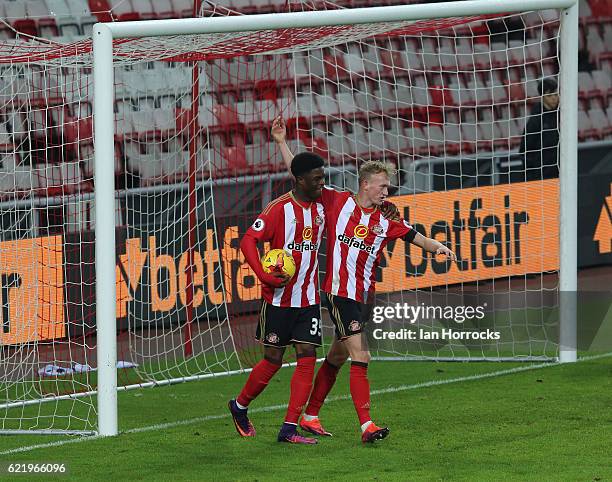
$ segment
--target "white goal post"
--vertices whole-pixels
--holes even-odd
[[[98,362],[98,431],[101,436],[117,435],[116,323],[114,181],[112,165],[114,161],[113,142],[114,131],[113,110],[114,91],[113,70],[113,39],[271,30],[291,28],[406,21],[460,16],[505,13],[546,9],[561,9],[560,60],[560,157],[562,166],[560,170],[560,290],[569,293],[575,292],[577,285],[577,100],[578,6],[576,0],[508,0],[504,1],[474,0],[444,3],[366,8],[329,11],[261,15],[95,24],[93,32],[94,96],[95,196],[95,247]],[[562,298],[561,315],[560,362],[576,361],[576,305],[571,299]]]

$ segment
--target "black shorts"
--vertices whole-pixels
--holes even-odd
[[[354,335],[364,332],[365,324],[368,322],[372,312],[373,304],[364,304],[348,298],[341,297],[326,293],[328,309],[332,320],[335,326],[336,336],[340,341]]]
[[[256,338],[263,344],[268,346],[283,347],[296,343],[305,343],[320,346],[322,343],[320,305],[316,305],[300,308],[287,308],[275,306],[263,301],[256,334]]]

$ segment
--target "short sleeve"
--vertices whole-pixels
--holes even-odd
[[[318,201],[321,203],[326,210],[335,205],[338,199],[342,194],[341,192],[329,187],[324,186],[322,190],[322,194]]]
[[[269,212],[265,213],[262,213],[256,218],[252,224],[248,229],[246,233],[259,241],[267,241],[272,239],[274,231],[273,226],[272,227],[274,216]]]
[[[411,242],[416,237],[417,232],[409,223],[402,219],[398,221],[389,221],[389,225],[387,231],[387,237],[391,239],[404,238],[407,242]]]

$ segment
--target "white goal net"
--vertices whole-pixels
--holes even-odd
[[[559,193],[556,156],[548,166],[542,149],[521,148],[526,122],[543,99],[537,88],[542,79],[558,79],[559,22],[556,10],[420,21],[117,40],[114,44],[114,149],[115,205],[118,386],[126,388],[170,383],[237,371],[256,361],[260,351],[253,339],[261,290],[238,247],[241,234],[268,202],[292,187],[270,134],[271,120],[279,114],[285,118],[292,151],[313,150],[327,159],[328,185],[355,191],[357,167],[366,159],[382,159],[397,166],[390,199],[417,230],[448,244],[461,257],[457,265],[446,264],[399,240],[389,245],[379,275],[377,303],[381,306],[486,304],[485,317],[469,327],[500,332],[499,340],[372,339],[372,352],[383,357],[451,359],[552,359],[558,352]],[[0,185],[2,330],[0,336],[0,431],[97,431],[95,392],[97,384],[94,225],[94,184],[92,43],[86,36],[66,35],[44,39],[16,34],[0,41]],[[413,327],[408,317],[391,316],[379,326],[396,333]],[[442,315],[419,322],[430,333],[450,327]],[[224,7],[211,7],[201,15],[224,16],[236,14]],[[77,28],[91,27],[91,12],[85,12]]]

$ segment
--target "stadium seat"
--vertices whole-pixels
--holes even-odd
[[[170,0],[151,0],[152,9],[156,17],[160,19],[171,18],[173,17],[174,11],[172,4]]]
[[[424,107],[432,105],[430,92],[428,87],[424,79],[418,79],[417,77],[415,84],[412,85],[411,91],[413,103],[415,107]]]
[[[367,134],[367,140],[369,147],[370,155],[375,154],[378,156],[382,156],[387,147],[384,129],[381,119],[376,119],[370,122],[370,127]]]
[[[343,115],[348,115],[353,114],[359,110],[358,106],[356,105],[352,94],[344,92],[337,94],[336,99],[338,107],[338,112]]]
[[[492,54],[491,50],[487,44],[479,43],[474,42],[473,47],[473,51],[472,55],[473,59],[473,65],[476,69],[481,70],[489,70],[491,67],[491,58]]]
[[[362,58],[364,71],[369,73],[373,76],[376,77],[380,71],[387,70],[391,65],[389,59],[384,60],[380,58],[380,50],[376,46],[367,44],[362,46],[360,49],[358,45],[354,44],[354,47],[349,46],[349,51],[350,55],[354,55]]]
[[[427,37],[422,39],[422,48],[421,53],[423,62],[424,70],[427,71],[435,71],[440,70],[440,61],[439,57],[437,53],[437,43],[436,38]]]
[[[607,21],[609,22],[602,22],[603,40],[608,52],[612,49],[612,21]]]
[[[395,86],[395,91],[393,96],[396,100],[397,103],[396,106],[397,109],[408,109],[412,108],[413,104],[413,95],[412,90],[410,86],[400,81]]]
[[[265,144],[247,145],[245,149],[245,155],[248,166],[252,168],[255,173],[259,173],[269,171],[282,164],[282,159],[280,152],[275,143],[263,143]]]
[[[141,87],[148,94],[158,94],[164,92],[175,92],[178,86],[171,83],[176,78],[171,74],[167,76],[165,70],[155,69],[153,70],[146,70],[141,73],[144,83]],[[191,87],[191,77],[189,80],[189,87]],[[190,78],[192,72],[188,72]]]
[[[215,151],[213,158],[213,163],[217,176],[235,175],[243,173],[249,172],[250,168],[246,158],[246,150],[244,145],[237,146],[222,147],[219,153]]]
[[[357,108],[363,112],[379,112],[381,109],[379,99],[370,93],[361,91],[362,92],[356,91],[354,95],[355,104]]]
[[[397,108],[397,101],[396,92],[393,85],[385,81],[381,81],[378,86],[378,90],[374,90],[373,94],[379,102],[380,106],[383,111],[388,111],[393,110]]]
[[[347,70],[352,73],[362,74],[366,70],[366,66],[365,66],[363,57],[360,55],[352,53],[348,53],[344,58],[344,60]]]
[[[136,111],[132,112],[126,113],[125,117],[128,121],[132,123],[133,127],[133,132],[141,134],[150,133],[155,133],[156,128],[155,124],[155,120],[150,111]]]
[[[317,113],[317,104],[316,97],[310,93],[302,93],[296,97],[297,110],[301,113]]]
[[[0,123],[0,148],[3,152],[5,150],[10,146],[12,146],[12,144],[9,132],[5,123]]]
[[[469,71],[473,69],[474,61],[473,53],[474,53],[472,41],[468,38],[464,37],[459,37],[456,39],[455,60],[460,71]]]
[[[441,46],[438,52],[440,67],[442,72],[456,72],[458,67],[457,64],[457,59],[454,52],[454,48],[447,46]]]
[[[45,1],[41,0],[27,0],[25,4],[27,15],[27,17],[34,20],[38,23],[54,19],[50,11]]]
[[[217,104],[212,108],[212,112],[216,121],[215,125],[219,126],[223,126],[224,128],[228,128],[242,124],[234,108],[221,104]]]
[[[612,106],[609,106],[606,110],[606,117],[607,115],[609,125],[612,126]]]
[[[296,54],[293,61],[295,77],[297,78],[302,77],[308,77],[311,73],[308,67],[308,61],[307,57]]]
[[[582,71],[578,73],[579,96],[584,98],[595,90],[595,85],[592,78],[590,73]]]
[[[88,17],[92,15],[89,5],[88,1],[78,0],[65,0],[69,10],[69,16],[72,16],[74,18]]]
[[[254,108],[254,121],[258,122],[262,122],[265,124],[270,124],[273,120],[279,113],[275,102],[270,100],[260,100],[253,102]]]
[[[478,127],[478,146],[479,151],[493,151],[493,145],[495,140],[499,140],[501,138],[501,134],[497,130],[497,126],[494,122],[489,119],[479,122]]]
[[[213,103],[211,97],[206,97],[206,102],[204,105],[200,105],[198,112],[198,122],[201,127],[206,127],[215,125],[216,121],[216,118],[213,114]]]
[[[71,17],[72,13],[68,4],[65,0],[45,0],[46,5],[49,12],[57,19],[63,17]]]
[[[78,162],[64,162],[59,165],[61,180],[65,193],[72,193],[77,192],[82,188],[83,178],[80,166]]]
[[[247,124],[255,121],[255,108],[252,101],[245,101],[243,102],[237,102],[232,106],[227,108],[235,110],[237,116],[240,123]]]
[[[0,158],[0,199],[5,199],[13,196],[15,189],[15,158],[13,154],[2,154]]]
[[[587,45],[590,58],[593,63],[597,62],[600,56],[605,53],[607,49],[599,33],[599,26],[596,24],[587,26]]]
[[[369,152],[370,148],[369,141],[369,136],[367,131],[361,124],[355,123],[352,126],[353,133],[346,133],[347,145],[347,152],[357,155],[363,154]]]
[[[336,79],[344,77],[347,73],[347,69],[346,64],[344,58],[345,57],[344,53],[334,49],[333,53],[324,54],[323,61],[323,65],[325,74],[328,78],[332,79]]]
[[[141,155],[140,157],[132,158],[128,158],[127,163],[127,169],[132,173],[136,175],[140,178],[140,182],[142,186],[148,186],[158,184],[163,180],[162,161],[158,157],[157,159],[151,156]]]
[[[601,97],[605,100],[612,95],[612,77],[609,72],[599,70],[595,70],[591,72],[593,80],[593,90],[589,94],[589,96],[595,95]]]
[[[80,141],[93,138],[93,117],[89,116],[90,117],[74,118],[67,115],[63,117],[63,123],[58,124],[58,126],[63,127],[64,142],[71,144],[77,143]]]
[[[193,17],[193,0],[171,0],[172,5],[175,17]]]
[[[18,111],[8,111],[6,115],[8,120],[7,128],[15,140],[19,140],[23,138],[26,134],[28,130],[27,124],[25,116],[22,112]]]
[[[64,191],[63,186],[62,171],[58,165],[43,165],[32,169],[32,187],[39,191],[39,195],[50,196],[61,195]]]
[[[511,40],[508,42],[508,46],[506,50],[507,57],[511,64],[520,65],[524,64],[526,55],[526,45],[520,40]]]
[[[26,2],[20,1],[7,1],[3,2],[2,1],[4,10],[3,14],[4,18],[14,25],[14,22],[27,19]]]
[[[611,131],[612,126],[609,121],[605,113],[602,109],[598,108],[593,108],[588,111],[588,116],[590,120],[591,125],[595,132],[595,137],[599,139],[608,135]]]
[[[429,144],[426,135],[421,128],[415,127],[405,129],[406,137],[409,139],[408,144],[407,153],[414,156],[427,155],[429,150]]]
[[[157,107],[167,109],[174,109],[177,105],[176,96],[172,94],[166,94],[158,96],[155,103]]]
[[[132,99],[132,104],[137,111],[151,111],[155,109],[155,97],[151,96],[146,96],[142,95],[142,96]]]
[[[323,116],[332,115],[338,115],[338,104],[336,100],[333,96],[329,95],[318,95],[312,98],[316,101],[316,113]]]
[[[254,7],[252,5],[250,0],[230,0],[229,7],[234,10],[238,12],[242,12],[246,13],[247,12],[254,11]]]
[[[330,160],[335,159],[340,159],[345,150],[344,143],[344,135],[337,135],[333,132],[329,132],[325,137],[329,154]]]
[[[461,138],[463,142],[462,146],[465,152],[471,153],[476,151],[476,143],[478,138],[477,129],[477,125],[474,123],[463,123],[461,126]]]
[[[423,60],[422,55],[415,52],[415,51],[406,50],[402,52],[404,56],[403,60],[403,64],[406,70],[424,71]]]
[[[176,114],[174,108],[168,109],[157,108],[153,110],[152,114],[154,119],[155,125],[156,130],[163,136],[167,136],[169,132],[174,132],[176,128]]]
[[[295,102],[293,97],[282,97],[277,99],[276,103],[277,109],[278,114],[283,116],[283,118],[287,119],[294,118],[298,116],[298,107]]]
[[[159,155],[160,165],[161,163],[161,173],[165,181],[169,183],[180,182],[187,178],[189,168],[188,164],[189,158],[189,154],[187,151],[184,156],[182,152],[173,152],[163,153]]]
[[[597,137],[598,132],[594,127],[590,118],[587,113],[583,110],[578,110],[578,122],[577,120],[578,127],[578,137],[581,142],[587,139]]]
[[[139,17],[144,20],[149,19],[153,19],[157,18],[157,15],[150,0],[131,0],[134,12],[138,13]]]
[[[114,21],[136,21],[141,19],[138,13],[134,11],[132,4],[130,0],[108,0],[109,4],[111,8],[111,14]]]
[[[592,16],[592,12],[589,4],[587,0],[579,0],[579,15],[581,18],[588,18]]]

